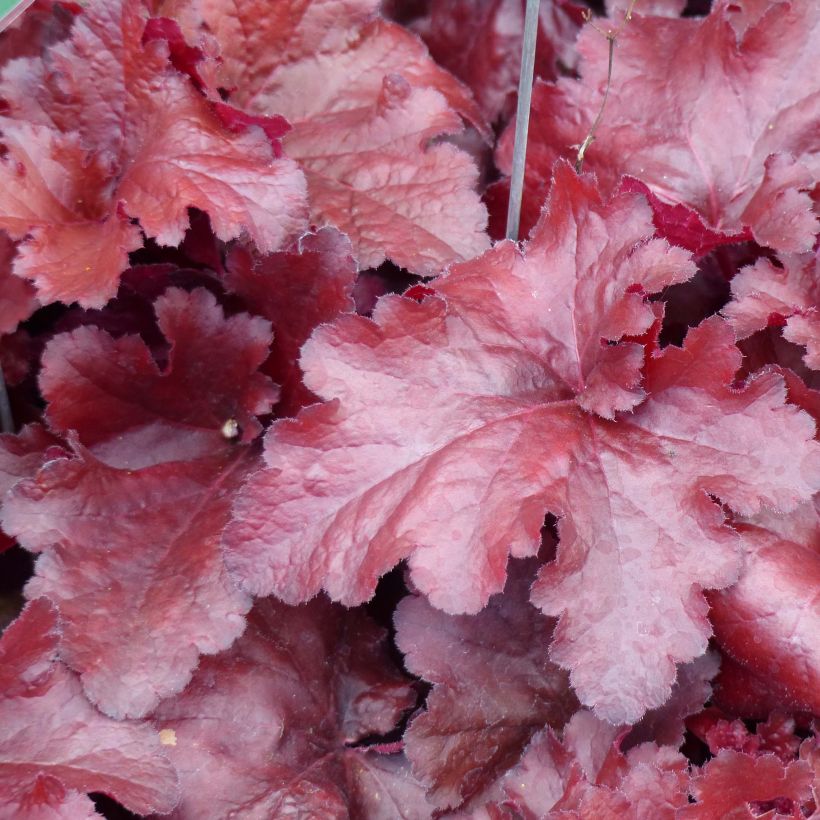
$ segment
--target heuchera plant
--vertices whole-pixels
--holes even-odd
[[[520,243],[504,238],[524,0],[39,0],[0,37],[0,406],[11,396],[0,452],[0,820],[72,820],[101,817],[537,820],[820,818],[820,241],[820,5],[806,0],[637,0],[583,8],[568,0],[541,0]]]

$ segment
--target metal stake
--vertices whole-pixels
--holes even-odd
[[[538,22],[540,0],[527,0],[526,6],[516,119],[513,161],[508,209],[506,234],[507,238],[517,241],[520,223],[520,215],[526,159],[526,152],[532,91]]]

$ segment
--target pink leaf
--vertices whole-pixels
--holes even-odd
[[[820,258],[813,253],[800,256],[785,256],[782,267],[775,266],[770,260],[763,258],[753,265],[743,269],[732,280],[733,301],[722,310],[742,339],[769,325],[785,324],[784,338],[807,348],[805,364],[815,370],[820,369],[820,269]]]
[[[60,640],[56,609],[41,598],[29,604],[0,640],[2,686],[0,696],[0,814],[24,820],[95,817],[90,801],[79,796],[88,791],[108,793],[135,813],[170,812],[178,802],[179,792],[176,773],[162,753],[157,733],[145,724],[129,721],[117,722],[102,715],[87,702],[76,676],[54,660]]]
[[[378,4],[372,0],[286,0],[271,14],[268,4],[242,0],[229,6],[213,0],[201,4],[204,20],[220,42],[227,70],[238,87],[231,101],[254,113],[282,113],[294,126],[283,142],[289,155],[299,160],[307,176],[311,203],[311,221],[318,226],[332,223],[350,236],[360,267],[376,266],[388,258],[418,274],[435,274],[452,261],[469,258],[487,248],[486,213],[475,191],[478,173],[470,157],[451,144],[431,143],[434,139],[461,131],[460,113],[486,131],[482,114],[466,88],[431,60],[420,40],[398,25],[371,18]]]
[[[532,599],[548,614],[563,615],[551,652],[561,664],[574,669],[573,682],[583,700],[612,722],[633,722],[668,698],[676,664],[703,654],[710,631],[700,587],[725,587],[738,571],[737,539],[708,493],[741,513],[753,513],[763,504],[791,510],[820,484],[813,425],[806,415],[784,404],[784,386],[775,374],[765,374],[741,391],[729,387],[740,362],[730,328],[715,318],[691,334],[685,351],[673,347],[650,360],[642,388],[643,346],[621,338],[648,330],[656,314],[640,296],[692,275],[684,253],[647,238],[652,232],[646,203],[626,193],[603,205],[588,182],[560,165],[549,209],[525,251],[503,242],[476,261],[455,266],[433,285],[437,295],[418,303],[407,298],[383,297],[370,320],[349,316],[317,331],[302,351],[307,386],[327,402],[304,410],[296,420],[276,422],[266,436],[266,468],[252,477],[239,498],[226,537],[229,564],[249,591],[297,602],[325,589],[336,599],[352,605],[372,596],[377,578],[406,557],[413,581],[434,606],[452,613],[476,613],[504,584],[507,557],[536,554],[545,512],[562,517],[558,560],[544,570]]]
[[[26,425],[17,435],[6,434],[0,435],[0,505],[5,496],[18,481],[34,476],[46,460],[50,458],[63,456],[65,452],[59,449],[60,442],[39,424]],[[0,552],[15,542],[4,533],[0,532]]]
[[[494,808],[508,811],[512,817],[582,820],[589,818],[650,817],[659,820],[675,820],[677,810],[687,803],[686,789],[688,778],[685,758],[670,747],[660,747],[647,743],[633,749],[625,755],[619,749],[618,729],[596,720],[590,713],[582,710],[576,714],[567,726],[560,742],[551,729],[536,735],[519,764],[502,779]]]
[[[819,103],[820,56],[814,45],[820,20],[820,7],[811,3],[766,3],[740,36],[734,26],[735,12],[756,4],[723,0],[703,19],[669,19],[639,16],[618,27],[612,81],[604,115],[585,158],[584,168],[595,172],[605,193],[617,188],[624,174],[644,182],[663,203],[696,211],[709,231],[730,235],[749,229],[759,243],[787,253],[811,250],[818,225],[808,193],[817,177],[816,129]],[[560,156],[574,158],[598,111],[606,84],[609,45],[606,38],[589,25],[579,37],[582,80],[562,79],[556,85],[538,84],[534,92],[533,110],[545,113],[533,118],[528,155],[528,195],[530,212],[540,207],[553,160]],[[506,134],[498,151],[499,166],[508,173],[512,154],[512,133]]]
[[[243,629],[250,602],[230,581],[223,565],[218,539],[229,512],[232,494],[255,462],[242,447],[235,452],[190,462],[171,462],[135,471],[112,469],[78,446],[77,458],[49,461],[34,478],[16,484],[3,507],[3,524],[28,549],[43,553],[26,590],[28,597],[45,596],[59,605],[64,629],[61,657],[80,674],[86,693],[104,712],[118,718],[142,716],[155,707],[160,699],[179,692],[188,682],[201,653],[212,654],[228,647]]]

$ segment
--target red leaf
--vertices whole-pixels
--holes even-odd
[[[7,493],[20,479],[33,477],[47,459],[64,455],[64,451],[58,449],[60,442],[39,424],[29,424],[16,435],[6,434],[0,435],[0,504]],[[15,541],[0,531],[0,552],[12,545]]]
[[[802,256],[785,256],[782,267],[775,266],[770,260],[763,258],[751,266],[742,269],[732,280],[733,301],[722,310],[734,328],[739,338],[745,338],[769,325],[785,324],[784,337],[790,341],[807,347],[806,364],[813,369],[820,370],[820,268],[820,257],[813,253]]]
[[[579,711],[565,728],[561,742],[550,729],[536,736],[518,765],[501,781],[494,808],[510,812],[509,816],[531,820],[548,817],[581,820],[595,818],[650,817],[654,820],[675,820],[676,811],[687,802],[686,788],[688,779],[685,758],[670,747],[659,747],[648,743],[633,749],[624,756],[619,749],[618,730],[596,719],[586,711]]]
[[[0,232],[0,334],[11,333],[16,329],[19,323],[27,319],[38,307],[33,285],[12,274],[12,263],[15,253],[15,246],[5,233]]]
[[[493,597],[482,612],[474,616],[451,616],[433,608],[421,597],[407,597],[399,604],[395,618],[397,644],[404,654],[407,670],[433,683],[426,711],[414,719],[404,737],[407,754],[417,775],[430,786],[430,799],[440,808],[454,807],[486,788],[515,763],[534,734],[548,725],[560,728],[577,707],[565,673],[548,660],[547,649],[555,622],[541,615],[527,600],[535,568],[534,561],[519,564],[512,570],[504,593]]]
[[[506,121],[513,114],[520,69],[525,4],[520,0],[492,0],[476,3],[471,0],[433,0],[428,6],[426,16],[413,24],[436,61],[468,85],[489,122]],[[540,5],[537,39],[535,75],[547,80],[556,79],[560,71],[574,68],[576,57],[574,42],[582,20],[581,8],[569,2],[553,0]]]
[[[0,34],[0,68],[13,59],[31,56],[39,56],[46,47],[53,43],[64,39],[68,35],[76,13],[81,9],[72,2],[56,2],[52,0],[36,0],[25,12],[15,19],[13,23]]]
[[[820,7],[810,3],[752,4],[759,12],[740,36],[734,26],[735,11],[748,3],[722,1],[703,19],[669,19],[637,16],[618,28],[612,82],[604,114],[585,159],[584,168],[595,172],[605,192],[617,189],[624,174],[641,180],[664,204],[685,206],[701,215],[707,229],[703,242],[713,233],[735,235],[749,228],[758,243],[786,252],[810,251],[818,225],[807,190],[815,185],[814,157],[820,66],[816,44]],[[534,92],[534,115],[529,135],[527,186],[531,209],[540,207],[553,160],[559,156],[574,158],[600,107],[606,85],[609,44],[599,31],[588,25],[579,38],[582,80],[561,80],[554,86],[538,83]],[[498,166],[509,173],[512,153],[512,133],[507,133],[498,151]],[[690,230],[696,226],[682,213],[691,244],[692,249],[699,242]],[[673,212],[661,211],[660,222],[666,222]]]
[[[113,337],[96,327],[86,326],[55,337],[45,349],[40,380],[41,391],[49,403],[46,415],[53,429],[63,432],[76,430],[82,443],[111,466],[135,469],[166,461],[185,460],[222,451],[236,440],[251,441],[262,429],[255,416],[267,413],[279,396],[276,387],[256,369],[266,360],[271,337],[268,322],[243,313],[227,318],[213,296],[203,288],[189,292],[172,288],[154,302],[159,326],[171,346],[166,367],[160,368],[139,336]]]
[[[229,512],[232,494],[255,462],[245,450],[191,462],[171,462],[135,471],[112,469],[78,447],[77,458],[50,461],[31,479],[18,483],[7,497],[3,512],[4,529],[15,534],[27,549],[42,553],[26,591],[29,597],[44,595],[59,605],[65,633],[60,656],[80,674],[86,693],[104,712],[114,717],[139,717],[152,710],[161,699],[180,691],[189,681],[201,653],[211,654],[227,648],[243,629],[250,602],[230,581],[223,565],[219,537]]]
[[[551,652],[554,659],[572,669],[579,697],[613,722],[632,722],[667,699],[677,663],[702,655],[710,632],[700,588],[726,586],[738,570],[737,539],[708,493],[742,514],[752,514],[763,504],[790,510],[820,483],[813,426],[809,417],[784,403],[784,386],[775,373],[762,376],[740,391],[729,388],[740,361],[730,328],[715,318],[691,333],[686,349],[671,348],[648,361],[646,394],[640,388],[643,346],[618,339],[648,329],[656,316],[633,286],[650,293],[692,274],[683,252],[652,240],[647,206],[631,194],[602,205],[588,182],[561,168],[544,219],[523,256],[512,243],[502,243],[476,261],[457,266],[433,285],[440,296],[422,301],[383,296],[372,320],[349,316],[317,331],[302,351],[307,386],[328,402],[273,425],[266,437],[266,468],[252,477],[237,501],[234,520],[225,532],[229,564],[253,594],[276,593],[292,603],[309,598],[322,588],[348,605],[371,597],[377,578],[407,556],[413,581],[434,606],[453,613],[476,612],[504,585],[506,558],[536,554],[545,511],[561,517],[558,560],[543,571],[533,598],[546,614],[563,615]],[[610,416],[623,407],[637,409],[612,421],[586,412],[590,406]]]
[[[627,175],[622,181],[621,189],[643,194],[649,202],[653,210],[653,221],[658,235],[668,240],[673,244],[691,251],[698,258],[703,257],[714,249],[723,245],[744,242],[753,239],[751,232],[746,228],[739,233],[723,232],[712,230],[705,224],[704,219],[697,211],[683,204],[669,204],[659,197],[643,182]]]
[[[795,735],[796,721],[781,712],[774,711],[767,721],[758,724],[753,735],[742,721],[724,719],[718,709],[710,708],[689,721],[688,726],[702,740],[707,743],[712,754],[716,755],[723,749],[730,749],[750,755],[775,754],[785,765],[795,759],[802,741]]]
[[[815,527],[811,537],[796,542],[764,528],[743,526],[742,535],[746,551],[745,567],[738,582],[730,588],[709,594],[710,616],[719,645],[729,654],[749,668],[753,674],[773,682],[777,688],[788,694],[788,702],[798,709],[820,712],[820,600],[820,521],[815,515]]]
[[[234,813],[260,817],[281,817],[291,813],[327,818],[370,816],[356,811],[375,772],[367,770],[380,764],[364,760],[361,749],[347,747],[367,736],[389,732],[416,699],[405,678],[392,667],[385,650],[383,632],[361,612],[349,612],[321,598],[295,609],[272,599],[258,602],[248,617],[248,629],[230,650],[216,657],[203,659],[188,688],[179,696],[160,705],[155,715],[156,725],[165,732],[173,731],[174,741],[166,750],[180,773],[183,795],[179,817],[229,816]],[[391,814],[386,810],[381,817],[417,817],[413,812]],[[407,775],[395,771],[388,776],[407,781]]]
[[[189,222],[189,206],[208,212],[217,237],[226,241],[245,232],[264,251],[273,251],[304,225],[304,179],[291,160],[276,159],[266,134],[252,126],[237,134],[226,128],[209,103],[168,62],[168,45],[163,39],[141,44],[146,20],[138,2],[126,1],[90,5],[77,20],[70,40],[53,47],[43,58],[18,62],[13,75],[7,69],[1,89],[18,121],[0,120],[1,138],[8,152],[0,167],[5,193],[0,195],[0,225],[17,240],[29,233],[14,271],[35,280],[42,301],[79,301],[86,306],[100,306],[114,295],[119,276],[126,265],[126,254],[142,245],[139,230],[129,219],[137,218],[144,232],[161,244],[179,245]],[[48,130],[47,126],[64,132],[63,136]]]
[[[28,238],[19,247],[13,267],[15,275],[35,280],[39,300],[45,304],[56,300],[101,306],[115,293],[119,275],[127,265],[127,254],[143,244],[140,232],[110,198],[103,185],[112,170],[101,155],[88,153],[76,134],[61,135],[44,126],[0,118],[0,142],[9,150],[5,157],[0,157],[0,226],[16,239]]]
[[[402,754],[378,754],[362,749],[350,751],[345,757],[350,791],[350,816],[366,818],[370,820],[429,820],[434,809],[427,801],[424,788],[412,775],[409,764]]]
[[[9,627],[0,640],[0,814],[22,820],[95,817],[90,801],[81,797],[81,792],[106,792],[135,813],[170,812],[176,805],[179,795],[176,772],[161,751],[158,735],[147,725],[130,721],[117,722],[100,714],[85,699],[77,677],[54,659],[60,641],[56,610],[44,599],[30,603],[17,621]]]
[[[485,211],[476,193],[477,171],[469,155],[448,144],[430,143],[433,139],[461,131],[460,113],[486,132],[481,113],[468,90],[431,60],[420,40],[398,25],[371,18],[379,4],[374,0],[286,0],[274,9],[258,0],[240,0],[227,6],[219,0],[201,3],[204,20],[220,42],[227,70],[237,87],[231,101],[254,113],[282,113],[294,127],[284,140],[288,155],[300,160],[308,178],[312,223],[335,225],[351,237],[360,267],[376,266],[388,258],[418,274],[436,274],[449,262],[474,256],[488,246]]]
[[[223,278],[228,289],[240,295],[251,309],[267,318],[274,326],[274,340],[272,352],[264,369],[282,388],[282,396],[278,409],[282,415],[293,415],[300,407],[317,401],[315,395],[304,386],[298,361],[300,349],[316,327],[355,310],[351,294],[356,278],[356,265],[349,240],[333,228],[324,228],[317,233],[303,235],[295,249],[259,257],[249,248],[235,246],[229,253]]]
[[[724,820],[729,817],[741,820],[758,816],[749,809],[749,803],[778,803],[778,816],[786,815],[796,819],[804,817],[799,807],[811,797],[812,771],[805,761],[795,762],[785,765],[772,754],[755,757],[731,750],[724,750],[705,766],[701,775],[693,779],[691,790],[697,804],[682,808],[678,817],[694,820]],[[785,801],[785,807],[779,801]]]
[[[771,678],[763,679],[753,674],[748,667],[733,660],[731,656],[724,655],[721,660],[721,669],[714,681],[713,702],[728,713],[750,719],[763,719],[776,709],[786,707],[797,708],[797,704],[790,703],[790,695],[782,689]]]

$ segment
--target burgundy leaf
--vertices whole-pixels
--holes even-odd
[[[283,390],[278,409],[282,415],[293,415],[300,407],[316,402],[318,398],[303,384],[301,368],[298,363],[300,349],[316,327],[332,321],[340,315],[353,312],[352,288],[356,280],[356,265],[348,238],[333,229],[325,228],[314,234],[303,235],[295,249],[258,257],[250,248],[235,246],[229,254],[223,279],[227,287],[242,297],[250,308],[270,321],[274,329],[273,349],[264,369]]]
[[[736,584],[726,590],[710,593],[710,616],[719,645],[730,655],[744,664],[756,675],[772,681],[787,694],[795,707],[820,712],[820,591],[820,520],[816,516],[814,530],[809,537],[795,541],[764,528],[747,526],[741,530],[746,551],[744,571]]]
[[[488,606],[478,615],[451,616],[433,608],[419,596],[406,597],[399,605],[396,615],[396,640],[404,655],[407,669],[434,684],[425,712],[415,718],[405,734],[406,751],[416,773],[430,785],[430,799],[441,808],[454,807],[490,784],[516,763],[533,735],[547,726],[561,727],[577,707],[565,673],[549,661],[547,650],[554,624],[529,603],[529,588],[534,577],[535,561],[521,562],[511,571],[504,593],[492,597]]]
[[[250,441],[262,430],[255,416],[267,413],[279,395],[276,386],[257,370],[266,359],[271,338],[269,323],[242,313],[227,319],[212,294],[200,288],[190,293],[171,288],[154,303],[159,328],[171,346],[166,367],[160,368],[142,338],[130,335],[114,338],[97,327],[85,326],[53,338],[44,352],[40,383],[42,393],[49,402],[47,416],[52,428],[61,432],[76,431],[82,443],[93,450],[97,457],[114,466],[135,469],[166,461],[184,460],[229,449],[235,440]]]
[[[381,763],[350,744],[391,731],[405,710],[413,706],[415,697],[405,678],[393,668],[385,650],[383,632],[361,612],[348,612],[322,598],[295,609],[273,599],[258,602],[248,618],[248,628],[231,649],[215,657],[203,659],[186,691],[161,705],[155,714],[155,725],[173,739],[166,749],[181,776],[183,797],[175,818],[235,815],[261,819],[291,814],[344,819],[379,803],[371,791],[375,779],[390,780],[382,796],[388,806],[373,817],[417,818],[421,798],[406,771],[390,762]],[[390,813],[390,804],[415,791],[406,812]]]

